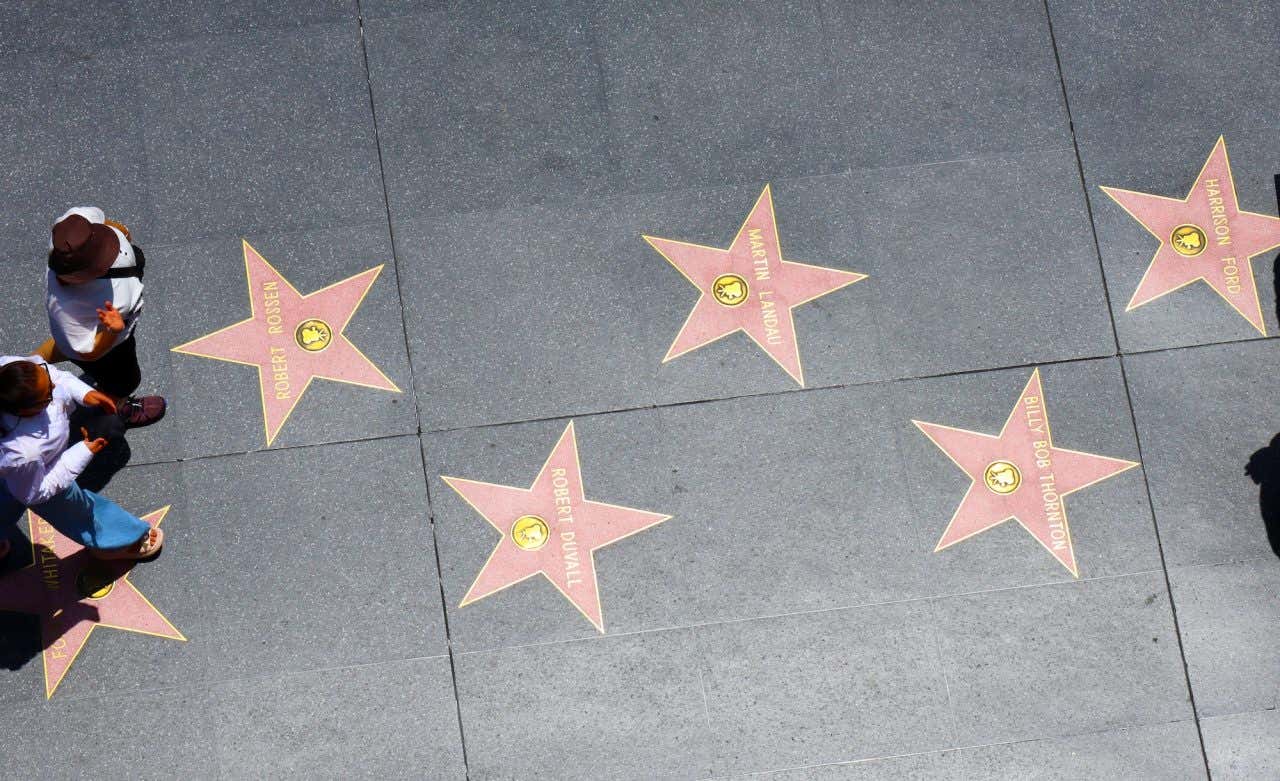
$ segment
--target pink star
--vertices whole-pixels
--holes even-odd
[[[913,420],[917,427],[973,480],[934,551],[939,551],[1012,519],[1019,523],[1066,568],[1079,578],[1063,497],[1132,468],[1139,463],[1055,447],[1053,443],[1039,372],[1036,368],[998,436]]]
[[[382,269],[381,265],[303,296],[246,241],[243,246],[251,310],[249,318],[172,349],[176,352],[254,366],[258,369],[267,445],[271,444],[314,378],[320,378],[371,388],[399,392],[397,387],[342,333]]]
[[[1126,308],[1130,311],[1196,281],[1204,281],[1264,336],[1266,331],[1250,258],[1280,246],[1280,218],[1240,210],[1224,139],[1220,136],[1187,196],[1179,199],[1109,187],[1100,188],[1147,229],[1161,244]]]
[[[28,510],[28,522],[34,563],[0,579],[0,610],[33,614],[39,617],[42,640],[46,697],[51,698],[95,628],[100,626],[185,641],[185,637],[127,580],[135,561],[99,561],[89,556],[80,545],[61,535],[42,518]],[[170,508],[165,507],[141,517],[154,528],[159,526]]]
[[[740,330],[747,334],[800,385],[805,385],[792,313],[793,308],[866,278],[863,274],[783,260],[782,256],[770,188],[767,184],[727,250],[644,235],[645,240],[697,287],[701,294],[664,359],[664,363]]]
[[[502,536],[459,606],[465,606],[541,573],[601,632],[605,630],[593,556],[594,551],[669,519],[670,516],[588,500],[584,496],[574,426],[570,421],[530,488],[525,489],[452,477],[441,478],[496,529]]]

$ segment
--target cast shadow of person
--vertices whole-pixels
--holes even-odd
[[[112,421],[112,425],[106,425],[102,420],[107,417],[95,411],[81,408],[71,415],[70,426],[74,441],[79,441],[81,427],[85,427],[92,436],[103,435],[109,440],[107,446],[93,458],[89,465],[75,481],[82,488],[100,494],[113,477],[129,463],[132,454],[130,446],[124,434],[124,428]]]
[[[1271,441],[1269,445],[1254,452],[1245,468],[1246,474],[1260,487],[1259,502],[1260,512],[1271,548],[1277,557],[1280,557],[1280,432]]]
[[[44,651],[55,646],[64,634],[58,631],[42,632],[40,616],[31,613],[0,610],[0,668],[16,671],[23,668]],[[8,596],[16,596],[30,590],[5,581],[7,575],[33,565],[35,561],[53,559],[53,553],[43,545],[31,546],[21,534],[15,534],[14,549],[0,568],[0,589],[13,588],[19,590]],[[80,621],[96,622],[99,618],[97,607],[82,600],[59,604],[32,605],[34,609],[54,610],[74,620],[60,622],[65,632]],[[57,570],[60,576],[69,577],[71,573],[81,573],[94,564],[86,550],[80,550],[63,560]],[[19,603],[27,601],[18,596]],[[6,595],[0,592],[0,600]]]

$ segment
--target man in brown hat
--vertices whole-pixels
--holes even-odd
[[[86,373],[97,389],[110,396],[117,405],[121,419],[130,427],[149,425],[163,417],[167,404],[161,396],[132,396],[141,382],[134,332],[143,304],[143,272],[146,260],[141,248],[131,244],[128,229],[122,224],[106,220],[103,210],[95,207],[74,207],[62,215],[53,226],[48,261],[47,306],[52,337],[38,352],[48,360],[70,360]]]

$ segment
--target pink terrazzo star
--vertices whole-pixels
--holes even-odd
[[[398,387],[342,333],[382,269],[381,265],[303,296],[246,241],[243,247],[252,316],[206,336],[171,349],[176,352],[254,366],[258,369],[267,445],[271,444],[314,378],[319,378],[398,393]]]
[[[1039,370],[1035,369],[998,436],[913,420],[917,427],[973,480],[934,551],[939,551],[1013,518],[1077,578],[1079,574],[1063,497],[1139,465],[1135,462],[1060,448],[1053,444]]]
[[[541,573],[601,632],[605,631],[593,555],[594,551],[669,519],[671,516],[588,500],[584,496],[574,425],[570,422],[530,488],[525,489],[452,477],[441,478],[503,535],[459,606],[465,606]]]
[[[1224,139],[1220,136],[1188,195],[1178,199],[1110,187],[1100,188],[1147,229],[1161,244],[1126,308],[1130,311],[1196,281],[1204,281],[1264,336],[1266,330],[1250,258],[1280,246],[1280,218],[1240,210]]]
[[[95,628],[99,626],[184,641],[185,637],[127,580],[136,561],[100,561],[89,556],[82,546],[61,535],[42,518],[28,510],[29,533],[32,542],[33,564],[0,578],[0,610],[33,614],[39,617],[42,641],[46,697],[51,698]],[[141,517],[153,527],[159,527],[170,508],[166,507]]]
[[[866,278],[863,274],[783,260],[770,188],[767,184],[727,250],[645,235],[644,239],[699,289],[701,295],[667,353],[664,363],[740,330],[747,334],[802,387],[805,383],[792,314],[793,308]]]

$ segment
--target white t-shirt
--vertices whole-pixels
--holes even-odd
[[[51,334],[60,351],[69,357],[91,353],[100,324],[96,311],[109,299],[118,310],[125,323],[125,330],[116,336],[108,351],[131,336],[143,306],[143,281],[135,277],[116,279],[97,279],[86,283],[70,285],[59,282],[54,272],[50,269],[47,274],[47,305]],[[137,265],[130,241],[121,232],[112,227],[119,239],[120,251],[111,268],[128,268]],[[78,214],[92,223],[101,224],[105,221],[104,211],[96,207],[74,207],[55,220],[55,224],[73,214]]]

